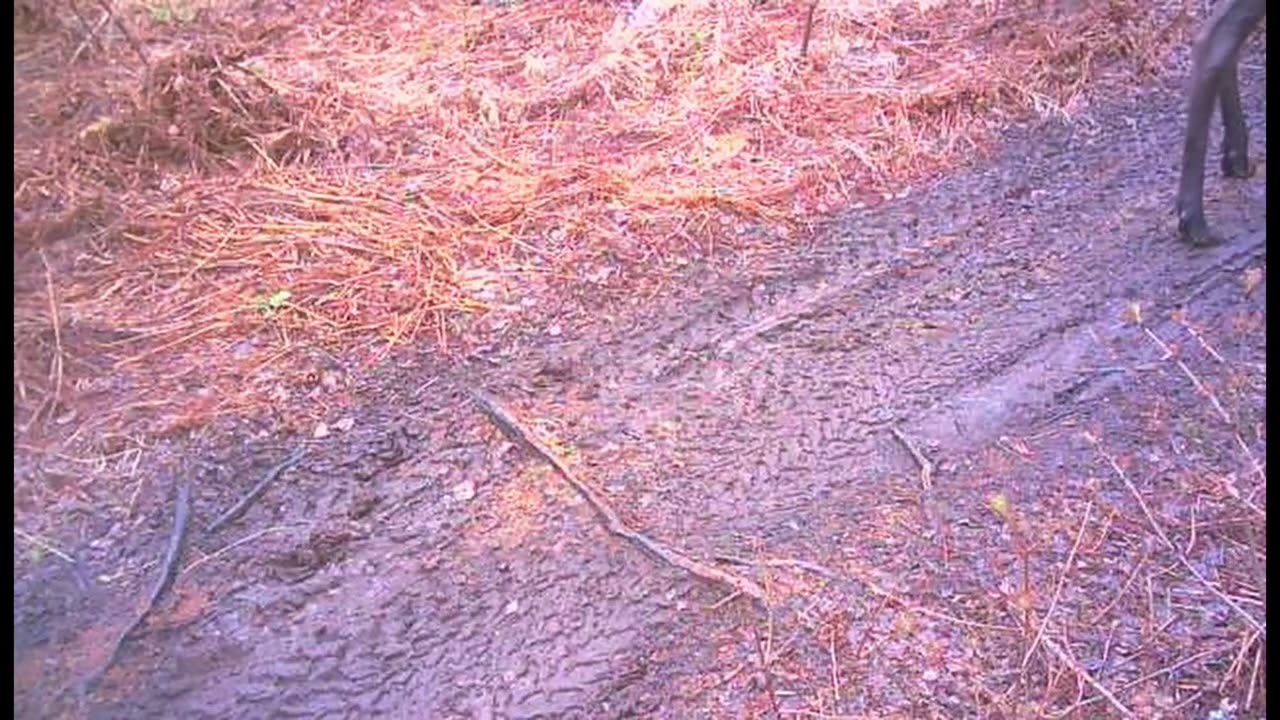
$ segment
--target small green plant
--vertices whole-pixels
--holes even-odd
[[[196,17],[196,9],[185,2],[165,2],[154,4],[149,6],[148,10],[151,20],[159,24],[170,24],[174,23],[185,24],[193,22]]]
[[[290,291],[286,290],[280,290],[274,293],[257,297],[255,303],[257,310],[265,319],[269,319],[273,317],[281,310],[286,307],[292,295]]]

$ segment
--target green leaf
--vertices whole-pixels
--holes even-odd
[[[258,310],[263,316],[269,318],[286,306],[292,295],[290,291],[286,290],[280,290],[268,296],[260,296],[256,299],[255,303]]]

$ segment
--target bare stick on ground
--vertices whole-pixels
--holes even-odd
[[[774,717],[781,717],[777,697],[773,673],[770,667],[773,657],[773,653],[765,648],[764,642],[762,643],[758,629],[753,628],[754,639],[767,694],[770,702]],[[773,620],[771,611],[768,615],[768,637],[770,649],[772,647],[773,629]]]
[[[55,346],[50,368],[50,378],[54,386],[52,398],[47,407],[51,415],[57,413],[58,408],[62,401],[62,389],[64,377],[64,358],[65,354],[61,334],[61,324],[51,267],[42,248],[39,254],[45,273],[45,279],[50,315],[50,320]]]
[[[950,551],[950,541],[949,530],[943,519],[943,514],[937,505],[933,492],[933,476],[935,466],[898,427],[892,425],[889,430],[911,455],[919,468],[921,485],[920,508],[922,516],[932,533],[931,539],[936,538],[939,544],[944,564],[949,563]]]
[[[811,0],[806,16],[806,21],[801,48],[800,53],[801,57],[806,57],[810,43],[815,14],[819,0]]]
[[[932,490],[932,481],[934,466],[914,444],[896,427],[890,427],[891,432],[911,455],[920,468],[920,477],[923,489],[927,492]]]
[[[855,277],[826,287],[820,287],[807,296],[784,305],[769,315],[734,332],[723,333],[701,347],[699,352],[708,352],[722,358],[728,357],[759,336],[790,325],[803,319],[816,317],[826,312],[856,285],[886,274],[890,269],[888,265],[879,264],[862,272]],[[658,376],[666,376],[683,366],[687,359],[665,368]]]
[[[159,578],[142,610],[118,637],[113,646],[112,650],[103,666],[83,682],[82,689],[86,692],[91,692],[114,663],[126,641],[140,627],[176,579],[178,565],[185,542],[190,511],[190,486],[183,482],[178,488],[174,525],[164,557]]]
[[[207,529],[211,533],[216,531],[239,518],[265,491],[284,471],[301,461],[305,453],[304,449],[299,448],[289,455],[286,459],[269,469],[263,478],[239,501],[210,524]]]
[[[759,336],[791,324],[803,318],[819,313],[831,304],[848,289],[844,284],[822,289],[788,307],[781,310],[743,328],[737,332],[716,342],[715,353],[721,356],[731,355],[743,345]]]
[[[541,457],[590,505],[610,533],[634,543],[664,562],[706,580],[726,585],[738,593],[748,596],[767,607],[766,593],[762,587],[750,579],[726,572],[685,555],[681,552],[629,527],[598,492],[575,475],[552,450],[526,430],[513,413],[492,396],[478,389],[471,389],[471,394],[477,405],[492,422],[513,441]]]
[[[58,548],[50,542],[23,530],[15,526],[13,530],[15,534],[42,551],[47,552],[57,557],[70,564],[75,565],[76,563],[75,559],[65,552]]]
[[[289,529],[285,526],[274,526],[257,531],[225,545],[220,548],[193,561],[183,568],[180,575],[186,575],[205,563],[214,560],[247,543],[274,532],[278,532]]]
[[[91,26],[79,9],[75,0],[68,0],[68,5],[73,15],[78,22],[85,37],[82,45],[87,42],[91,42],[99,52],[103,52],[103,47],[97,36],[98,29]],[[71,62],[74,63],[81,52],[81,48],[77,48],[75,54],[73,54]]]

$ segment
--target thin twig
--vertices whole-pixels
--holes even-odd
[[[1071,570],[1084,535],[1092,509],[1091,499],[1086,505],[1073,545],[1059,577],[1052,599],[1043,619],[1039,623],[1035,637],[1026,652],[1021,664],[1021,671],[1025,672],[1032,656],[1040,643],[1054,613],[1067,577]]]
[[[1207,341],[1199,331],[1192,327],[1190,323],[1184,321],[1179,323],[1199,344],[1204,350],[1220,364],[1227,364],[1224,358]]]
[[[931,541],[935,536],[939,544],[944,565],[949,565],[950,543],[950,534],[948,525],[942,519],[943,515],[935,500],[933,492],[933,476],[936,467],[897,426],[890,426],[891,433],[906,449],[911,455],[919,468],[922,489],[920,496],[920,509],[923,520],[931,530]]]
[[[1144,553],[1129,575],[1122,587],[1109,603],[1093,617],[1089,624],[1097,624],[1116,606],[1128,591],[1132,584],[1137,578],[1140,571],[1149,557]]]
[[[868,717],[864,715],[833,715],[813,710],[783,710],[781,714],[790,717],[813,717],[813,720],[864,720]]]
[[[305,454],[305,448],[298,448],[285,459],[268,470],[264,477],[245,495],[233,506],[206,527],[208,532],[213,533],[237,519],[264,493],[268,486],[272,483],[285,471],[299,462]]]
[[[1244,454],[1249,461],[1252,469],[1257,474],[1260,481],[1265,485],[1266,481],[1266,474],[1265,463],[1258,461],[1253,452],[1239,432],[1235,432],[1235,438],[1236,442],[1241,448]],[[1252,509],[1260,514],[1265,521],[1265,512],[1262,511],[1249,500],[1241,498]]]
[[[101,53],[102,47],[96,36],[111,18],[111,13],[104,11],[102,16],[95,25],[91,28],[86,27],[86,36],[78,46],[71,56],[70,63],[72,64],[76,63],[83,52],[91,43],[97,47]]]
[[[17,535],[29,543],[73,565],[77,562],[69,555],[48,542],[15,526],[13,530],[15,535]]]
[[[1242,608],[1228,595],[1200,573],[1175,544],[1171,541],[1158,521],[1157,521],[1142,495],[1113,457],[1103,449],[1097,439],[1090,437],[1095,447],[1108,463],[1114,472],[1124,484],[1140,507],[1154,533],[1185,569],[1208,590],[1237,614],[1251,627],[1265,638],[1266,634],[1266,624],[1258,621]]]
[[[802,42],[800,53],[800,57],[806,57],[811,37],[818,0],[812,0],[807,11],[805,27]]]
[[[1219,686],[1220,688],[1226,684],[1226,678],[1236,679],[1240,670],[1243,666],[1248,653],[1260,636],[1256,632],[1248,635],[1241,641],[1239,650],[1230,664],[1224,674],[1224,679]]]
[[[186,575],[205,563],[218,558],[234,549],[270,533],[290,529],[285,526],[274,526],[250,533],[244,537],[227,544],[217,550],[191,562],[181,571],[180,575]]]
[[[895,426],[891,426],[890,430],[893,435],[904,447],[910,453],[920,469],[920,477],[922,485],[925,491],[931,491],[933,474],[935,467],[924,455],[905,435],[902,431]]]
[[[1123,692],[1142,685],[1163,675],[1169,674],[1195,661],[1224,652],[1232,647],[1232,643],[1224,643],[1214,648],[1211,648],[1181,659],[1170,665],[1145,674],[1120,686],[1116,692]],[[1098,697],[1092,697],[1080,701],[1053,716],[1063,718],[1072,716],[1078,709],[1100,702],[1106,698]]]
[[[728,673],[721,679],[716,682],[712,687],[712,689],[721,687],[731,682],[745,670],[750,661],[748,660],[744,660],[738,664],[735,668]]]
[[[883,274],[888,270],[881,266],[868,271],[862,276],[850,281],[820,289],[808,296],[726,337],[717,338],[712,344],[716,354],[722,357],[730,355],[743,345],[761,335],[791,324],[801,319],[814,316],[822,312],[850,289],[852,284]]]
[[[1132,718],[1136,717],[1115,695],[1097,680],[1051,638],[1045,637],[1042,642],[1058,659],[1073,670],[1078,678],[1091,686],[1125,718]]]
[[[64,371],[64,352],[61,335],[61,326],[51,269],[44,251],[40,249],[39,254],[44,268],[50,315],[55,345],[55,354],[51,364],[51,379],[54,384],[54,391],[51,409],[51,413],[56,413],[61,400]]]
[[[1179,711],[1183,710],[1203,697],[1205,694],[1205,690],[1198,690],[1193,693],[1170,708],[1170,714],[1176,716],[1180,716]]]
[[[968,628],[1007,632],[1017,632],[1016,628],[1010,626],[989,624],[964,619],[917,605],[863,577],[847,577],[817,563],[793,558],[771,558],[759,560],[753,560],[727,555],[716,555],[714,560],[746,566],[787,567],[805,570],[837,582],[856,583],[863,585],[873,593],[910,611],[926,617]]]
[[[831,677],[832,691],[834,700],[837,705],[842,702],[841,693],[841,685],[836,650],[835,632],[832,632],[829,637],[829,656],[831,667]]]
[[[82,30],[88,38],[92,38],[94,44],[100,52],[104,49],[96,36],[96,31],[92,30],[88,22],[80,11],[75,0],[68,0],[68,4],[73,15],[79,23]],[[72,61],[74,63],[74,55]]]
[[[761,641],[758,629],[753,628],[753,635],[767,694],[775,717],[780,716],[776,690],[773,675],[770,669],[770,665],[772,660],[771,655],[765,648]],[[771,646],[772,642],[773,626],[772,612],[768,612],[767,616],[768,628],[768,638]]]
[[[740,330],[717,344],[717,355],[726,356],[731,354],[744,344],[757,337],[771,331],[788,325],[806,316],[817,312],[835,300],[846,288],[842,286],[833,286],[821,290],[790,307],[766,317]]]
[[[1148,328],[1143,326],[1144,333],[1160,348],[1167,358],[1172,360],[1197,391],[1209,399],[1212,406],[1219,416],[1227,425],[1234,427],[1235,423],[1222,406],[1214,393],[1204,384],[1164,341]]]
[[[629,527],[598,492],[575,475],[552,450],[526,430],[514,414],[492,396],[478,389],[473,389],[469,392],[479,408],[512,441],[533,452],[550,465],[592,508],[611,534],[630,541],[665,562],[703,579],[724,584],[768,607],[766,592],[762,587],[750,579],[726,572],[687,556],[681,552]]]
[[[715,611],[724,606],[729,604],[742,595],[736,589],[709,606],[707,610]]]
[[[1247,693],[1245,707],[1246,710],[1251,710],[1253,707],[1255,693],[1258,683],[1259,668],[1262,661],[1263,645],[1259,643],[1255,649],[1254,660]]]
[[[144,50],[132,33],[125,24],[114,12],[108,0],[96,0],[101,8],[111,16],[114,23],[130,44],[140,59],[144,67],[150,68],[148,59]]]

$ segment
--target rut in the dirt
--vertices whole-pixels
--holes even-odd
[[[1012,133],[997,159],[843,223],[817,257],[797,258],[796,266],[824,265],[822,274],[780,277],[749,292],[710,287],[581,332],[504,351],[452,372],[414,395],[424,378],[397,378],[344,441],[320,447],[218,539],[196,536],[205,553],[245,540],[178,581],[178,607],[135,642],[86,709],[89,717],[558,717],[740,717],[768,709],[959,717],[982,716],[1019,670],[1014,621],[991,601],[1007,570],[991,557],[1006,540],[999,522],[981,511],[995,476],[1015,484],[1029,512],[1079,507],[1086,477],[1102,477],[1095,448],[1075,445],[1058,425],[1065,417],[1109,428],[1104,442],[1124,442],[1152,463],[1168,454],[1141,444],[1147,397],[1192,415],[1202,406],[1180,378],[1136,371],[1163,358],[1123,317],[1131,301],[1157,319],[1178,307],[1197,308],[1223,328],[1239,313],[1265,314],[1264,290],[1239,298],[1237,276],[1265,259],[1265,178],[1224,188],[1214,212],[1231,243],[1195,253],[1174,242],[1169,203],[1180,96],[1164,89],[1103,106],[1070,124],[1043,124]],[[467,401],[466,387],[486,387],[568,446],[562,449],[630,523],[698,558],[801,559],[840,571],[839,584],[767,567],[755,575],[777,602],[767,618],[610,537],[556,477],[496,433]],[[15,662],[89,645],[101,623],[74,605],[60,618],[58,593],[74,593],[56,577],[15,583]],[[1000,475],[986,449],[1032,428],[1044,431],[1041,453]],[[935,463],[936,522],[924,531],[917,517],[919,469],[894,430]],[[56,678],[15,693],[17,717],[47,717]],[[225,457],[241,492],[283,453],[257,461],[238,449]],[[1261,66],[1242,72],[1245,100],[1265,138]],[[1121,688],[1140,673],[1136,664],[1104,662],[1087,668],[1101,682]],[[208,481],[196,500],[196,514],[211,519],[236,493]],[[1140,647],[1143,629],[1124,620],[1114,627],[1115,642]],[[904,636],[891,596],[923,609]],[[1205,626],[1231,629],[1233,621],[1208,599]],[[1266,364],[1263,342],[1229,350]],[[83,595],[111,600],[98,586]],[[202,608],[184,617],[183,601]]]

